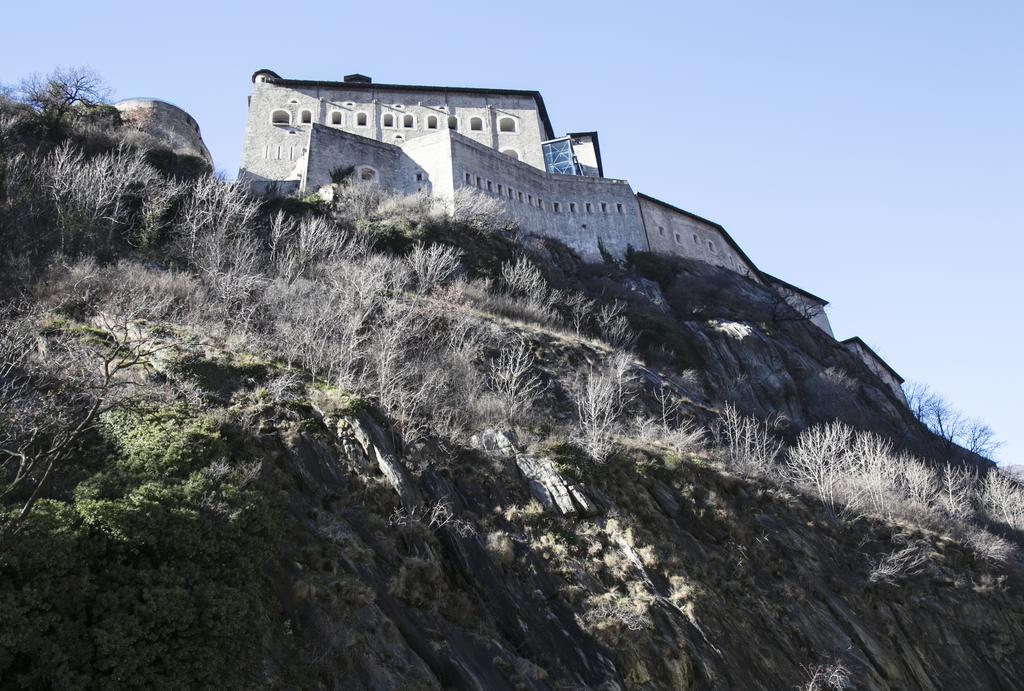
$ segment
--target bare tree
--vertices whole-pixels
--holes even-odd
[[[492,363],[490,378],[491,387],[502,400],[506,421],[512,424],[525,410],[529,409],[546,388],[540,377],[534,372],[535,360],[524,338],[519,337],[502,347],[496,361]]]
[[[950,451],[954,444],[989,459],[1002,445],[995,437],[995,432],[980,419],[967,417],[941,396],[932,390],[925,384],[918,382],[911,382],[905,389],[909,407],[914,416],[936,435],[945,441]]]
[[[35,74],[22,81],[18,89],[20,99],[31,106],[41,114],[49,127],[56,131],[64,127],[71,115],[81,107],[89,108],[106,102],[110,95],[110,89],[94,70],[86,67],[74,67],[70,68],[58,68],[44,76]]]
[[[574,291],[567,296],[564,302],[569,314],[570,322],[577,337],[581,336],[589,321],[592,319],[596,303],[592,300],[586,297],[582,292]]]

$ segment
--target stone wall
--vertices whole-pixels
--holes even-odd
[[[767,279],[768,285],[774,289],[788,304],[834,339],[834,335],[825,307],[829,303],[786,282],[769,275],[761,274]]]
[[[641,252],[649,250],[636,198],[627,181],[613,179],[550,174],[500,154],[458,134],[452,134],[451,139],[452,162],[455,189],[470,187],[502,200],[524,232],[557,239],[572,247],[587,261],[600,261],[602,248],[613,256],[622,258],[630,247]]]
[[[120,111],[123,121],[155,137],[175,153],[194,156],[202,159],[213,169],[213,159],[202,138],[199,126],[195,119],[185,111],[170,103],[155,99],[141,98],[123,100],[113,105]]]
[[[842,341],[842,345],[859,357],[868,369],[880,378],[900,401],[907,406],[906,395],[902,388],[903,380],[890,369],[886,362],[871,349],[858,336]]]
[[[756,268],[731,241],[723,228],[719,225],[640,193],[638,200],[651,251],[694,259],[732,270],[760,281],[759,273]]]

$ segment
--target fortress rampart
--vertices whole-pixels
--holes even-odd
[[[147,98],[133,98],[117,102],[113,106],[119,110],[124,121],[157,138],[167,145],[175,153],[195,156],[202,159],[213,169],[213,159],[202,138],[198,124],[194,118],[181,108],[162,100]]]

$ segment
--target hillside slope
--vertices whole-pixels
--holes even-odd
[[[621,263],[585,264],[563,246],[528,236],[482,196],[462,198],[454,215],[425,197],[397,198],[373,186],[340,182],[325,199],[259,199],[89,119],[44,138],[32,111],[0,102],[0,239],[8,250],[0,260],[0,595],[0,686],[7,688],[243,688],[1010,689],[1024,686],[1022,567],[1024,492],[1015,480],[930,434],[872,373],[769,290],[743,277],[702,264],[638,254]]]

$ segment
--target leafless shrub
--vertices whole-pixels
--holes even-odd
[[[553,308],[554,296],[546,280],[536,266],[525,257],[521,256],[514,261],[506,262],[502,267],[502,279],[509,294],[517,299],[526,313],[535,320],[544,323],[553,322],[556,318]]]
[[[259,211],[259,202],[248,195],[247,191],[242,185],[225,183],[212,176],[204,176],[194,182],[190,188],[174,225],[175,244],[180,254],[195,264],[204,238],[211,240],[216,244],[224,244],[229,240],[249,235]]]
[[[624,305],[617,300],[612,303],[603,305],[595,316],[602,339],[612,347],[627,350],[632,347],[636,340],[636,335],[629,325],[628,319],[623,315]]]
[[[785,470],[786,477],[797,486],[812,490],[819,498],[830,515],[837,517],[845,513],[846,506],[842,501],[847,498],[843,492],[844,486],[853,474],[854,462],[851,452],[853,433],[849,427],[838,421],[805,429],[799,436],[796,446],[790,449],[786,455]]]
[[[928,562],[931,549],[927,542],[920,540],[908,541],[897,534],[893,539],[899,546],[891,552],[872,561],[872,569],[868,579],[872,583],[887,583],[891,585],[897,585],[902,581],[921,573]]]
[[[991,519],[1002,523],[1016,530],[1024,530],[1024,488],[1019,481],[1005,474],[997,469],[990,469],[981,488],[981,499],[985,512]]]
[[[825,381],[835,386],[852,391],[856,390],[856,382],[846,371],[836,367],[829,367],[818,374]]]
[[[461,537],[468,537],[476,534],[476,530],[472,523],[454,514],[449,503],[443,500],[439,500],[433,504],[416,506],[407,511],[404,507],[396,510],[387,521],[390,526],[401,527],[418,524],[432,532],[447,528],[453,531]]]
[[[574,291],[566,296],[563,303],[568,313],[569,321],[577,337],[581,336],[592,318],[596,303],[580,292]]]
[[[424,294],[430,292],[436,287],[444,285],[454,277],[460,269],[461,265],[460,259],[461,251],[453,247],[436,243],[426,246],[418,242],[406,259],[416,279],[417,292]]]
[[[146,163],[142,154],[124,149],[98,155],[88,159],[68,142],[47,155],[42,164],[43,183],[55,211],[58,240],[58,246],[61,252],[72,254],[82,251],[108,250],[114,246],[115,240],[130,228],[134,219],[135,201],[146,186],[155,186],[159,178],[155,170]]]
[[[304,388],[302,381],[298,375],[292,372],[284,372],[269,379],[261,386],[256,389],[255,394],[258,398],[262,394],[272,403],[276,405],[296,400],[302,395]]]
[[[535,372],[535,360],[525,340],[519,336],[503,346],[496,360],[491,364],[490,383],[492,389],[502,400],[506,422],[511,423],[518,419],[520,415],[530,408],[546,387],[541,379]]]
[[[728,403],[714,427],[714,436],[721,449],[724,460],[727,466],[744,475],[763,476],[772,474],[777,459],[782,450],[783,444],[774,434],[777,424],[776,420],[761,420],[740,414],[734,405]]]
[[[501,232],[512,232],[517,228],[517,224],[503,202],[470,188],[462,187],[455,191],[453,205],[453,215],[455,219],[478,231]]]
[[[678,454],[690,453],[700,450],[705,446],[708,439],[707,431],[691,420],[682,418],[679,413],[680,406],[678,401],[667,386],[661,385],[654,390],[653,396],[657,405],[657,418],[650,418],[643,415],[634,417],[634,427],[639,439],[646,441],[656,441],[664,444]]]
[[[853,687],[850,678],[850,672],[842,663],[837,661],[831,664],[812,667],[806,670],[810,677],[806,683],[798,687],[799,691],[842,691]]]
[[[664,431],[663,442],[678,454],[694,453],[704,449],[707,444],[708,436],[707,430],[691,420],[681,420],[676,424]]]
[[[591,367],[587,372],[577,377],[573,392],[578,415],[577,437],[580,444],[592,459],[599,463],[604,462],[612,451],[622,415],[631,399],[632,378],[627,370],[619,363],[612,362],[599,369]]]
[[[650,628],[654,625],[645,608],[622,598],[613,601],[603,600],[592,607],[587,611],[583,618],[588,625],[599,626],[608,622],[617,622],[632,632]]]
[[[312,278],[316,268],[329,263],[343,252],[351,241],[351,234],[323,218],[314,216],[306,216],[297,222],[286,217],[281,211],[271,218],[269,238],[270,260],[277,276],[290,284],[301,277]]]
[[[902,495],[914,506],[927,509],[935,500],[938,484],[935,472],[919,460],[905,457],[900,464],[900,474],[898,480]]]
[[[959,531],[964,542],[982,559],[989,561],[1003,563],[1009,562],[1017,550],[1011,542],[982,528],[968,524]]]
[[[974,514],[974,500],[976,493],[977,479],[973,472],[966,467],[947,464],[939,475],[939,490],[936,498],[939,509],[950,518],[962,523]]]

